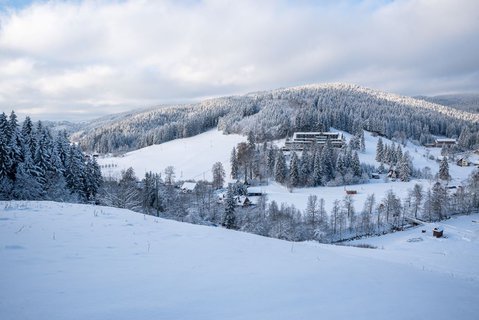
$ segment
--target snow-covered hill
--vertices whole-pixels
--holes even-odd
[[[246,141],[246,137],[234,134],[226,135],[215,129],[189,138],[179,139],[161,144],[143,148],[132,152],[127,153],[121,157],[107,157],[99,158],[98,162],[102,168],[103,175],[107,177],[119,177],[121,171],[130,167],[134,169],[139,178],[143,177],[145,173],[151,171],[157,173],[162,173],[166,167],[171,166],[175,168],[176,179],[183,180],[193,179],[194,180],[212,180],[212,167],[215,162],[221,162],[226,172],[230,173],[230,157],[232,149],[240,142]]]
[[[479,284],[479,255],[479,216],[475,215],[449,220],[445,229],[446,239],[435,239],[415,228],[401,237],[394,235],[374,239],[377,250],[304,243],[292,243],[219,228],[192,225],[145,216],[125,210],[101,207],[43,202],[0,202],[0,316],[1,320],[24,319],[255,319],[419,319],[423,318],[446,319],[477,319]],[[423,242],[408,242],[403,239],[422,237]]]

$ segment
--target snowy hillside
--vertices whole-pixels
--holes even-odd
[[[323,245],[312,243],[292,243],[219,228],[198,226],[160,219],[119,209],[47,202],[0,202],[0,316],[1,320],[22,319],[305,319],[419,319],[423,318],[446,319],[478,319],[479,269],[475,268],[479,262],[479,215],[473,215],[447,221],[444,239],[435,239],[420,233],[419,229],[374,239],[377,250]],[[422,237],[422,242],[409,242],[405,239]]]
[[[127,153],[121,157],[104,157],[99,159],[98,162],[102,168],[102,172],[104,176],[119,177],[121,171],[129,167],[133,168],[139,177],[143,177],[145,173],[151,171],[157,173],[163,172],[166,167],[171,166],[175,167],[176,178],[180,180],[212,180],[212,167],[215,162],[221,162],[226,172],[230,172],[230,157],[232,149],[240,142],[246,141],[246,137],[238,135],[225,135],[220,131],[215,129],[193,137],[175,140],[161,144],[143,148],[132,152]]]

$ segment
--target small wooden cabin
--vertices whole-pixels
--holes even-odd
[[[443,237],[443,228],[441,227],[435,227],[433,230],[433,236],[437,238],[439,238]]]

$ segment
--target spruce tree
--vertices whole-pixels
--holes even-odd
[[[293,150],[290,162],[289,178],[290,186],[295,187],[299,185],[300,179],[299,164],[299,160],[295,152]]]
[[[356,150],[352,158],[352,162],[351,166],[353,171],[354,176],[359,177],[361,177],[362,173],[361,166],[358,153]]]
[[[1,113],[0,116],[0,180],[8,178],[8,174],[9,174],[12,161],[10,157],[11,153],[10,152],[10,147],[8,138],[9,134],[9,127],[7,119],[5,113]]]
[[[410,180],[410,178],[412,170],[411,160],[409,156],[409,152],[407,150],[403,155],[400,161],[398,171],[399,169],[399,179],[406,182]]]
[[[443,157],[440,163],[439,174],[439,179],[445,180],[449,180],[450,178],[449,171],[449,167],[447,159],[447,157]]]
[[[274,173],[275,181],[276,181],[282,184],[286,182],[287,176],[287,169],[285,156],[284,156],[283,152],[279,152],[278,151],[277,156],[275,163],[275,168]]]
[[[378,162],[384,162],[384,147],[383,142],[381,136],[378,140],[378,142],[376,148],[376,155],[375,160]]]
[[[226,227],[228,229],[235,229],[237,228],[236,224],[235,209],[235,202],[233,189],[231,185],[230,185],[227,192],[226,197],[225,210],[222,222],[222,226]]]

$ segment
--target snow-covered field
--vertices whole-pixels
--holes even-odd
[[[214,162],[221,162],[226,172],[230,173],[230,157],[232,149],[240,142],[246,141],[246,137],[234,134],[226,135],[215,129],[192,137],[174,140],[161,144],[147,147],[131,152],[127,153],[122,157],[109,157],[99,158],[98,163],[102,166],[102,172],[104,176],[119,177],[121,171],[131,166],[139,178],[143,178],[145,173],[149,171],[161,173],[169,166],[174,166],[177,180],[205,180],[212,181],[212,175],[211,170]],[[108,165],[116,165],[113,167],[104,167]]]
[[[477,319],[479,286],[479,222],[479,214],[449,220],[445,224],[446,239],[434,239],[417,229],[368,240],[380,249],[364,249],[307,243],[294,243],[218,228],[193,225],[160,219],[120,209],[48,202],[0,202],[0,319],[140,319],[375,319]],[[422,242],[409,242],[405,239],[421,237]]]

